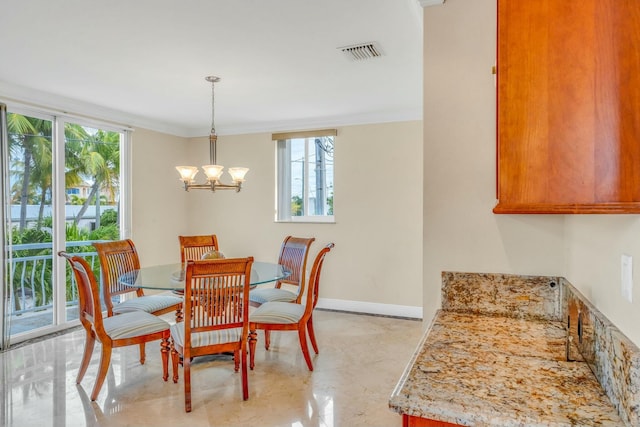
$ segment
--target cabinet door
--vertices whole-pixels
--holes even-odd
[[[640,0],[498,0],[497,115],[497,202],[494,213],[640,213],[640,48]]]

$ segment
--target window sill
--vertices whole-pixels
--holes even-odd
[[[277,219],[274,221],[277,223],[293,223],[316,224],[334,224],[336,223],[335,219],[332,215],[331,217],[320,217],[316,218],[310,217],[303,217],[305,218],[298,217],[290,219],[285,220]]]

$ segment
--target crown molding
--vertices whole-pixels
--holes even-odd
[[[86,102],[25,87],[4,82],[0,80],[0,102],[16,106],[41,108],[55,113],[78,116],[109,123],[131,129],[140,128],[181,137],[191,138],[204,136],[208,135],[208,129],[200,128],[194,128],[163,122]],[[306,118],[307,119],[265,122],[219,124],[217,128],[218,136],[281,131],[285,129],[315,129],[329,127],[359,125],[377,123],[423,120],[422,105],[418,105],[411,109],[370,113],[324,117]]]
[[[138,127],[178,136],[187,137],[191,130],[185,127],[168,124],[148,118],[62,96],[22,86],[0,81],[0,100],[8,104],[17,104],[21,106],[41,108],[61,114],[66,114],[108,122],[130,128]]]
[[[446,0],[417,0],[421,7],[425,7],[441,5],[445,3]]]

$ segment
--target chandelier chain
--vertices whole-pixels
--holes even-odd
[[[215,122],[215,89],[214,91],[215,84],[215,80],[211,80],[212,90],[211,88],[212,104],[211,112],[212,110],[211,121],[211,135],[216,135]]]

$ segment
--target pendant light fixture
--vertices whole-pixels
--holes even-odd
[[[221,78],[214,76],[208,76],[204,79],[211,83],[212,91],[212,104],[211,129],[209,137],[210,153],[210,164],[201,166],[207,178],[207,182],[203,184],[195,184],[195,177],[200,169],[194,166],[176,166],[176,169],[180,175],[186,191],[193,189],[203,189],[213,191],[220,189],[228,190],[233,189],[239,192],[244,181],[244,178],[249,169],[242,167],[232,167],[228,169],[229,173],[232,178],[233,184],[224,184],[220,182],[220,178],[223,174],[224,166],[216,164],[217,135],[215,128],[215,93],[214,89],[215,83],[219,82]]]

